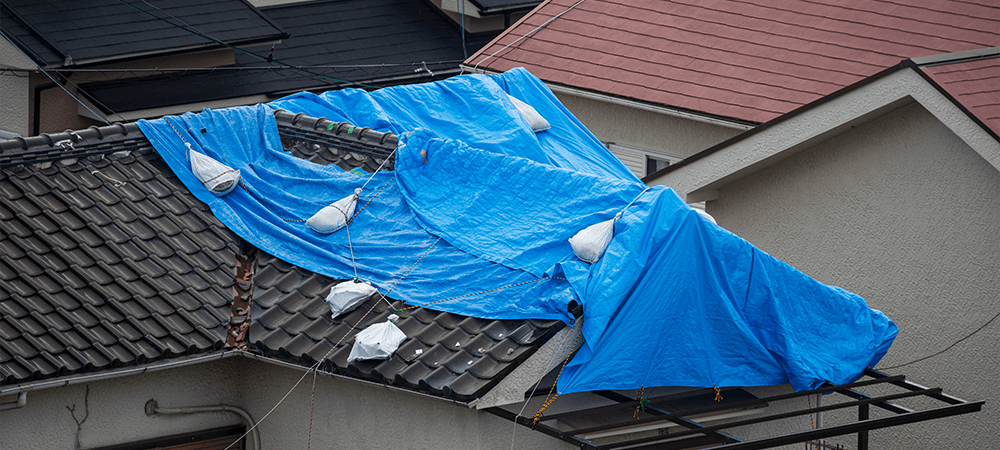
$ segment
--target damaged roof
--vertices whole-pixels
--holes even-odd
[[[275,41],[287,36],[282,29],[246,1],[240,0],[176,0],[164,3],[159,7],[144,1],[108,0],[73,2],[54,0],[4,0],[2,10],[2,29],[42,66],[70,65],[206,48],[221,48],[226,45],[242,45]]]
[[[603,0],[549,0],[463,63],[496,73],[523,66],[546,82],[745,123],[763,123],[868,77],[909,58],[995,46],[1000,39],[1000,8],[994,2],[945,0],[937,2],[904,3],[883,1],[851,0],[828,4],[804,0],[691,2],[684,0],[630,0],[622,2]]]
[[[221,352],[227,340],[239,239],[227,229],[177,179],[133,123],[0,142],[0,380],[0,386],[146,364],[185,355]],[[402,303],[371,299],[354,312],[333,320],[324,297],[336,280],[296,267],[260,251],[250,315],[249,351],[307,367],[329,354],[321,370],[468,402],[484,394],[563,326],[559,321],[483,320],[419,308],[403,309]],[[287,151],[314,162],[373,171],[382,160],[363,153],[360,144],[394,148],[395,136],[369,130],[350,134],[329,121],[277,112],[279,128]],[[353,341],[348,337],[394,312],[401,317],[397,324],[409,337],[389,360],[345,362]]]

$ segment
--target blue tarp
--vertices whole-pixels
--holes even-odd
[[[825,382],[846,383],[880,360],[896,335],[896,325],[853,293],[815,281],[695,213],[668,187],[647,188],[569,113],[537,78],[520,69],[495,76],[465,75],[434,83],[387,88],[369,93],[357,90],[295,95],[268,104],[140,122],[142,130],[189,189],[209,205],[221,222],[261,249],[304,268],[336,278],[358,276],[410,304],[438,302],[427,307],[472,316],[501,319],[541,318],[574,322],[566,307],[574,300],[583,305],[583,345],[559,379],[559,393],[652,386],[748,386],[790,383],[798,390],[813,388]],[[331,235],[320,235],[299,222],[366,183],[367,177],[299,160],[282,151],[269,106],[399,134],[395,173],[376,173],[362,192],[358,208],[370,202],[348,227]],[[242,171],[246,188],[216,199],[190,174],[183,152],[183,142],[165,121],[169,119],[195,148]],[[575,259],[567,239],[584,227],[613,217],[634,199],[619,222],[605,256],[593,265]],[[534,134],[507,99],[505,92],[531,105],[552,124],[552,129]]]

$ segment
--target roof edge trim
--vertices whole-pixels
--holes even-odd
[[[970,60],[991,58],[1000,56],[1000,47],[985,48],[956,52],[920,57],[910,58],[909,61],[918,66],[922,66],[963,62]]]
[[[907,59],[901,63],[891,66],[874,75],[842,88],[834,92],[777,117],[749,130],[701,151],[665,168],[641,178],[644,183],[648,183],[689,164],[699,160],[772,127],[789,119],[827,103],[907,67]]]
[[[179,358],[171,361],[154,363],[104,372],[64,377],[60,379],[54,379],[37,382],[32,382],[17,384],[7,387],[0,387],[0,396],[15,394],[22,392],[60,387],[105,380],[169,369],[189,366],[213,360],[219,360],[237,356],[246,352],[242,350],[231,350],[220,353],[213,353]]]
[[[754,128],[760,124],[743,121],[733,120],[692,112],[686,110],[644,102],[627,98],[614,96],[548,82],[546,86],[555,93],[562,93],[623,106],[639,109],[647,111],[724,127],[746,131]]]

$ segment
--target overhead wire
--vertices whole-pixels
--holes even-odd
[[[479,65],[498,54],[500,52],[514,45],[548,25],[550,23],[576,7],[581,4],[585,0],[580,0],[575,3],[527,33],[481,60],[474,65],[474,69],[478,69]]]
[[[997,319],[1000,318],[1000,313],[998,313],[989,320],[975,330],[941,350],[932,354],[906,363],[885,367],[879,367],[878,370],[889,370],[911,365],[915,363],[923,361],[944,353],[948,351],[960,343],[970,338],[988,326]]]
[[[202,38],[217,44],[266,62],[272,63],[291,68],[296,67],[273,58],[272,61],[267,61],[268,58],[234,46],[204,33],[199,32],[189,25],[183,26],[172,22],[143,9],[129,3],[123,0],[116,0],[117,2],[129,7],[144,14],[191,34]],[[380,88],[380,86],[371,85],[330,77],[307,70],[299,69],[304,73],[314,76],[324,81],[331,81],[364,87],[376,89]],[[172,17],[179,22],[186,24],[183,20],[177,18],[168,12],[154,6],[150,5],[160,11]],[[149,5],[145,0],[141,0],[148,5]]]
[[[100,118],[106,125],[111,125],[111,123],[101,115],[95,112],[87,105],[80,100],[77,96],[72,93],[61,83],[60,83],[54,78],[33,59],[29,56],[0,28],[0,35],[12,45],[23,56],[27,59],[41,72],[75,101],[96,117]]]

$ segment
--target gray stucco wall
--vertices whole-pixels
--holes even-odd
[[[684,158],[736,135],[744,130],[725,127],[638,109],[565,93],[556,93],[558,99],[596,136],[603,142],[609,142],[647,152],[651,154],[677,158]],[[641,177],[645,175],[640,159],[630,160],[620,157],[626,165]]]
[[[879,368],[902,364],[944,349],[984,324],[1000,310],[1000,172],[917,103],[911,104],[809,149],[763,171],[719,189],[719,200],[708,202],[707,208],[720,224],[773,255],[825,283],[841,286],[866,298],[871,306],[885,312],[901,328],[898,338]],[[1000,337],[1000,324],[995,323],[938,357],[887,372],[904,375],[920,384],[945,387],[945,392],[970,400],[987,400],[983,412],[888,429],[872,433],[873,448],[991,448],[1000,438],[1000,416],[997,412],[1000,358],[996,343]]]
[[[25,408],[0,411],[0,450],[100,447],[242,423],[237,415],[225,412],[147,417],[144,413],[145,402],[153,397],[162,408],[173,408],[227,404],[243,408],[258,422],[264,449],[307,448],[313,375],[307,376],[265,420],[268,413],[302,376],[304,372],[246,358],[237,357],[185,367],[65,387],[30,391]],[[474,450],[481,449],[510,449],[514,424],[491,414],[447,401],[400,392],[325,375],[317,377],[311,444],[313,448],[345,448],[390,449],[421,448]],[[519,426],[513,443],[517,449],[555,449],[572,447],[552,438]],[[73,408],[77,421],[86,418],[78,431],[73,415],[67,408]],[[13,399],[5,396],[3,403]]]
[[[153,397],[163,407],[177,407],[226,403],[235,405],[237,398],[232,381],[235,360],[224,360],[199,365],[59,388],[29,391],[26,407],[0,412],[0,449],[5,450],[93,448],[217,427],[241,424],[239,417],[230,413],[210,413],[184,416],[148,417],[144,414],[144,404]],[[78,432],[77,421],[82,421]]]

